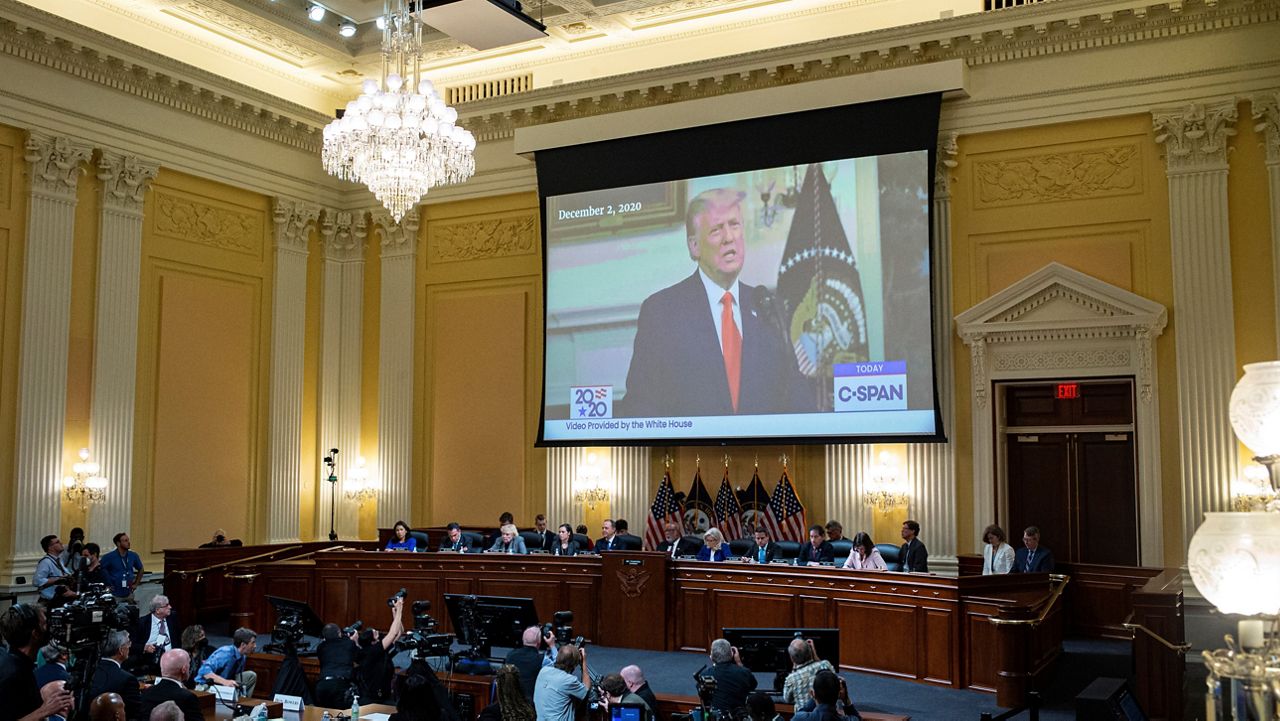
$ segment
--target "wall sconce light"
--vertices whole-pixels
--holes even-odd
[[[77,504],[81,511],[85,511],[90,503],[99,503],[105,500],[105,491],[107,484],[107,479],[100,476],[100,464],[89,461],[89,452],[87,448],[83,448],[79,452],[80,461],[74,464],[72,468],[73,474],[65,477],[63,481],[64,495],[67,500]]]
[[[587,462],[579,466],[577,479],[578,489],[574,495],[574,502],[586,504],[589,509],[594,511],[597,505],[609,501],[610,497],[608,490],[601,485],[602,475],[602,470],[594,453],[588,453]]]
[[[909,501],[909,496],[899,485],[897,464],[892,452],[882,451],[879,456],[879,462],[873,470],[864,495],[864,502],[882,514],[896,508],[906,506]]]
[[[358,456],[354,467],[349,468],[347,481],[344,485],[346,498],[355,501],[362,506],[369,500],[373,499],[376,495],[377,488],[376,483],[370,479],[370,475],[364,456]]]
[[[1266,511],[1269,504],[1277,503],[1280,498],[1270,487],[1270,475],[1268,470],[1260,465],[1253,464],[1246,466],[1240,477],[1231,486],[1233,511],[1241,512]]]

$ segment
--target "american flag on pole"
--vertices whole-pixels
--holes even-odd
[[[682,510],[676,499],[669,469],[663,477],[647,518],[644,540],[644,545],[647,550],[656,550],[665,538],[664,527],[666,523],[671,522],[682,525]]]
[[[774,490],[765,513],[764,521],[774,539],[784,540],[803,541],[807,538],[807,526],[805,510],[794,489],[785,466],[782,475]]]
[[[715,508],[716,524],[723,534],[726,541],[742,538],[742,510],[738,502],[737,496],[730,483],[727,465],[715,499]]]

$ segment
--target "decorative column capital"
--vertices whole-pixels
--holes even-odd
[[[1280,164],[1280,90],[1256,94],[1250,98],[1253,119],[1255,123],[1255,130],[1264,136],[1264,144],[1268,164]]]
[[[374,211],[373,220],[381,239],[381,254],[383,258],[411,256],[416,253],[418,232],[420,225],[420,219],[416,209],[407,214],[397,223],[387,211]]]
[[[97,177],[102,183],[103,202],[105,207],[117,210],[122,210],[141,214],[145,195],[150,188],[151,181],[158,175],[159,164],[143,160],[134,155],[104,151],[99,159]]]
[[[308,246],[308,227],[314,225],[319,218],[320,208],[316,205],[278,196],[273,201],[274,240],[277,248],[293,251],[306,255]]]
[[[59,195],[74,199],[79,176],[83,171],[80,165],[90,159],[92,148],[74,143],[71,139],[64,136],[51,136],[31,130],[25,142],[25,159],[29,165],[30,188],[32,192],[41,192]]]
[[[1233,98],[1205,104],[1195,103],[1178,110],[1156,110],[1153,115],[1156,142],[1165,145],[1167,174],[1172,174],[1210,170],[1223,170],[1227,169],[1228,139],[1236,133],[1237,103]]]
[[[326,210],[321,227],[321,232],[326,259],[341,262],[359,261],[363,259],[367,229],[366,211],[355,212]]]
[[[956,158],[958,154],[958,134],[953,131],[948,131],[938,135],[934,184],[934,199],[942,199],[950,196],[951,173],[958,165]]]

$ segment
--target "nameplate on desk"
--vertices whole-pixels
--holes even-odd
[[[626,566],[643,566],[645,562],[641,559],[624,559],[622,563]]]
[[[276,693],[272,700],[282,703],[285,711],[301,711],[303,701],[302,697]]]
[[[238,693],[236,687],[232,686],[214,685],[210,685],[209,689],[219,700],[226,701],[234,701],[238,700]]]

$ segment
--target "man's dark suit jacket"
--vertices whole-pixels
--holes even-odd
[[[698,543],[686,542],[685,538],[680,538],[675,541],[677,547],[676,552],[676,556],[696,556],[701,547]],[[671,555],[672,546],[672,542],[664,540],[658,547],[657,550]]]
[[[647,681],[643,685],[636,689],[633,693],[645,700],[646,704],[648,704],[650,709],[654,711],[656,717],[656,711],[658,708],[658,702],[654,693],[651,689]]]
[[[539,544],[532,546],[527,545],[527,550],[530,552],[541,550],[550,553],[558,542],[558,538],[557,534],[549,530],[540,533],[541,541]]]
[[[727,711],[731,711],[745,706],[747,696],[757,688],[757,679],[751,671],[733,661],[714,664],[710,669],[710,674],[716,678],[716,687],[711,702],[712,708]]]
[[[773,540],[769,540],[764,548],[765,554],[764,563],[768,563],[772,561],[776,558],[777,550],[777,545]],[[752,562],[760,562],[760,547],[753,542],[748,553],[744,554],[744,557],[749,557]],[[834,555],[834,549],[832,551]]]
[[[1028,573],[1051,572],[1055,569],[1055,563],[1051,550],[1043,545],[1039,545],[1029,563],[1028,561],[1029,553],[1027,547],[1020,548],[1015,550],[1015,561],[1011,571],[1015,573]]]
[[[57,663],[47,663],[35,670],[35,678],[37,686],[41,688],[49,683],[56,681],[66,681],[71,678],[66,668]]]
[[[141,718],[141,699],[139,683],[136,677],[125,671],[112,660],[104,659],[99,661],[94,673],[89,698],[94,698],[103,693],[113,692],[120,695],[126,706],[126,718],[131,721]],[[82,718],[87,718],[87,708],[82,710]]]
[[[204,717],[197,698],[194,693],[184,687],[181,683],[166,679],[157,679],[156,683],[141,693],[141,719],[148,719],[153,709],[167,701],[173,701],[183,711],[184,721],[203,721]]]
[[[596,553],[615,550],[623,550],[623,546],[620,535],[615,534],[611,544],[609,539],[602,538],[595,540],[594,549]]]
[[[135,664],[144,657],[146,643],[150,635],[152,614],[148,613],[141,616],[129,630],[131,643],[130,652],[130,661]],[[166,650],[181,648],[181,634],[183,629],[179,624],[176,613],[171,611],[170,615],[165,619],[170,640]]]
[[[914,538],[909,542],[903,544],[900,549],[900,555],[903,571],[924,573],[928,571],[927,563],[928,555],[927,548],[918,538]]]
[[[815,550],[810,542],[803,543],[796,561],[797,565],[804,565],[810,562],[834,562],[834,547],[830,542],[824,540],[820,546]]]
[[[706,292],[697,270],[691,276],[648,297],[641,306],[624,397],[619,404],[619,415],[634,417],[734,415],[721,349]],[[742,347],[738,415],[811,412],[818,408],[810,386],[798,370],[794,350],[777,319],[780,309],[764,288],[739,283]]]
[[[521,688],[531,704],[533,702],[534,690],[536,679],[542,668],[543,653],[535,648],[527,646],[520,646],[510,651],[506,657],[504,662],[517,668],[519,672]]]

